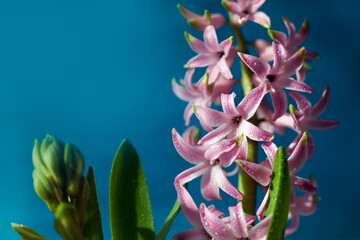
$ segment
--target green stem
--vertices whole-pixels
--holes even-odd
[[[241,168],[239,172],[238,189],[244,196],[243,203],[243,207],[245,214],[251,215],[255,215],[256,205],[256,188],[257,184],[252,178],[247,175]],[[242,80],[241,80],[243,91],[243,96],[247,95],[254,87],[252,83],[252,72],[242,60],[241,63]],[[243,53],[248,53],[245,41],[239,28],[235,24],[231,23],[230,24],[235,35],[237,42],[237,50]],[[248,155],[247,160],[256,163],[257,161],[257,142],[248,139]],[[257,126],[258,120],[255,114],[249,121]]]

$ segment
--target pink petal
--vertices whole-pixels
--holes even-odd
[[[305,194],[297,199],[297,203],[295,208],[296,212],[303,216],[306,216],[311,215],[316,211],[318,198],[317,197],[316,195],[312,195],[308,194],[305,193]]]
[[[219,192],[219,187],[216,180],[216,170],[217,166],[211,166],[207,172],[203,175],[201,179],[200,186],[201,192],[204,198],[209,201],[212,200],[222,199],[221,198],[221,196]]]
[[[298,46],[304,42],[308,35],[309,31],[309,25],[307,20],[305,20],[300,28],[294,38],[293,44],[296,46]]]
[[[236,141],[232,140],[225,139],[212,145],[206,150],[204,155],[206,159],[210,160],[210,164],[214,164],[213,163],[220,155],[233,149],[236,145]]]
[[[306,51],[304,47],[303,47],[294,54],[288,59],[286,61],[281,69],[281,74],[283,74],[285,76],[291,76],[295,74],[302,66],[304,62],[305,58]]]
[[[256,57],[246,54],[242,53],[238,53],[239,56],[250,69],[258,76],[262,79],[265,79],[271,68],[268,62],[260,58]]]
[[[289,95],[296,101],[297,107],[298,109],[304,113],[308,113],[308,111],[312,108],[311,104],[307,98],[301,94],[296,92],[290,92]]]
[[[262,100],[267,92],[267,85],[264,83],[250,91],[242,100],[236,108],[239,113],[241,117],[247,120],[253,116],[257,110]]]
[[[263,166],[256,163],[251,162],[242,160],[238,161],[238,162],[244,171],[257,182],[261,185],[264,186],[268,186],[271,180],[272,171],[273,170]]]
[[[230,94],[221,94],[221,101],[223,112],[227,114],[228,115],[236,116],[239,114],[235,106],[234,100],[236,95],[237,94],[234,93]]]
[[[326,120],[311,119],[307,119],[306,122],[303,123],[303,126],[308,129],[322,130],[326,130],[334,127],[338,125],[339,123],[338,121]]]
[[[284,78],[279,81],[277,85],[289,90],[305,92],[310,93],[314,92],[312,91],[314,90],[307,85],[307,84],[300,82],[297,81],[293,79],[289,78]]]
[[[326,109],[328,105],[329,99],[329,89],[327,84],[325,87],[325,89],[322,95],[322,96],[318,102],[312,109],[310,115],[314,117],[317,117],[321,115]]]
[[[313,185],[313,183],[309,180],[297,176],[291,175],[290,176],[290,181],[292,186],[300,190],[308,192],[316,192],[317,188],[317,187]]]
[[[270,28],[271,24],[270,19],[264,12],[258,11],[251,15],[250,14],[248,19],[257,23],[261,25],[266,28]]]
[[[194,13],[185,8],[179,4],[177,6],[180,12],[184,18],[189,19],[200,17],[201,17],[201,16]]]
[[[254,12],[253,13],[255,12],[264,4],[265,0],[252,0],[251,3],[250,8],[250,12]]]
[[[195,71],[195,69],[193,68],[189,68],[191,69],[188,69],[185,75],[184,81],[185,83],[185,87],[189,92],[195,96],[199,94],[194,87],[193,83],[192,82],[192,78]]]
[[[232,229],[236,237],[240,239],[241,238],[246,238],[248,237],[247,224],[244,212],[243,213],[242,202],[240,202],[234,207],[229,207],[229,211],[231,218]]]
[[[248,152],[248,146],[247,139],[243,134],[238,141],[237,139],[238,142],[239,150],[238,156],[237,154],[237,159],[242,160],[247,160]]]
[[[232,185],[230,181],[226,178],[222,169],[220,165],[217,165],[217,166],[213,168],[215,169],[214,174],[215,177],[218,185],[223,191],[234,198],[242,200],[243,198],[243,196],[239,190]]]
[[[237,14],[242,13],[242,12],[246,7],[246,2],[244,1],[235,2],[227,1],[223,0],[225,1],[222,1],[222,4],[226,10],[230,11],[229,12]]]
[[[184,171],[177,175],[175,179],[174,184],[178,184],[183,185],[204,174],[205,174],[210,171],[211,166],[210,165],[208,162],[203,162],[190,168]]]
[[[296,78],[298,82],[304,82],[305,80],[306,74],[306,70],[304,66],[300,68],[296,73]]]
[[[189,103],[186,107],[184,113],[184,118],[186,127],[187,126],[190,124],[190,119],[193,113],[194,113],[193,110],[192,105]]]
[[[252,44],[254,48],[258,51],[259,55],[259,57],[269,62],[274,60],[274,56],[271,43],[263,39],[258,39]]]
[[[206,125],[213,127],[217,127],[224,123],[228,121],[228,116],[222,112],[220,112],[216,110],[208,108],[205,108],[198,106],[193,105],[193,109],[198,119]]]
[[[248,232],[249,236],[249,239],[260,239],[266,236],[268,229],[272,216],[272,214],[271,214],[266,217],[266,218],[261,221]]]
[[[173,240],[189,240],[193,239],[202,240],[209,240],[209,238],[204,229],[202,228],[196,228],[194,229],[190,229],[179,233],[175,235],[172,239]]]
[[[192,127],[188,127],[184,132],[182,136],[182,137],[186,143],[187,142],[189,145],[193,146],[196,146],[199,138],[199,129],[197,127],[193,126]]]
[[[205,135],[199,142],[199,144],[213,144],[219,141],[228,135],[233,129],[226,124],[223,124],[223,125]]]
[[[274,108],[274,113],[272,117],[272,121],[274,121],[285,114],[286,113],[287,105],[287,99],[285,91],[280,88],[274,87],[273,86],[269,92],[272,100],[272,101]]]
[[[289,37],[288,42],[292,42],[295,36],[295,26],[285,17],[283,17],[283,20],[288,32]]]
[[[284,56],[284,52],[283,47],[278,44],[277,45],[274,41],[272,44],[273,50],[274,62],[272,68],[272,72],[276,72],[283,63]]]
[[[288,159],[288,164],[290,173],[293,174],[301,170],[301,169],[305,163],[308,158],[308,156],[307,149],[308,151],[307,142],[307,136],[306,132],[304,132],[302,137],[297,144],[294,150]]]
[[[190,145],[186,142],[183,139],[177,132],[174,128],[172,131],[172,137],[175,148],[179,154],[183,158],[190,163],[195,164],[202,163],[200,162],[206,161],[204,157],[204,152],[195,147]]]
[[[212,26],[210,25],[208,26],[207,26],[204,32],[204,41],[205,45],[208,49],[210,51],[216,53],[222,51],[222,50],[219,45],[217,37],[215,30],[216,29]]]
[[[296,231],[298,227],[300,222],[300,218],[298,214],[297,214],[292,211],[290,211],[290,215],[291,221],[290,225],[286,228],[285,232],[285,236],[287,236],[295,232]]]
[[[217,54],[215,53],[201,53],[196,56],[192,58],[187,62],[185,66],[186,68],[190,68],[203,67],[211,65],[217,62],[218,62],[219,58]]]
[[[313,138],[311,134],[309,133],[307,133],[307,137],[308,153],[308,159],[310,159],[313,155],[315,151],[315,143]]]
[[[225,24],[226,20],[222,14],[212,14],[211,17],[211,22],[210,24],[214,26],[216,29],[221,27]]]
[[[265,195],[256,213],[256,217],[257,216],[259,220],[262,220],[264,216],[264,214],[268,200],[269,196],[269,191],[270,193],[269,189],[271,188],[268,187]]]
[[[262,144],[261,146],[263,149],[271,165],[272,167],[274,162],[274,161],[277,149],[278,149],[276,145],[275,144],[271,142],[267,142],[266,144]]]
[[[224,57],[222,57],[218,62],[216,65],[219,71],[224,77],[228,79],[232,79],[233,77],[233,76],[228,65],[227,64],[227,63]]]
[[[184,34],[185,38],[187,41],[190,47],[194,52],[199,53],[209,53],[209,51],[206,47],[204,43],[200,40],[196,38],[190,34],[186,32]]]
[[[210,212],[203,203],[200,206],[200,215],[204,228],[209,235],[211,235],[214,239],[219,240],[233,239],[233,235],[231,229],[220,219],[215,215]]]
[[[192,198],[188,192],[182,185],[176,184],[175,183],[175,187],[177,191],[178,199],[179,202],[183,213],[186,218],[194,227],[198,227],[202,228],[202,223],[200,217],[199,211],[195,203]]]
[[[244,134],[245,135],[251,139],[255,141],[271,141],[274,137],[275,136],[271,133],[265,131],[257,127],[251,123],[243,119],[242,120],[239,126],[239,127]]]
[[[178,84],[174,78],[172,81],[172,89],[176,96],[182,100],[186,101],[190,101],[195,98],[194,94],[193,94],[186,89],[186,88]]]
[[[284,46],[286,46],[287,42],[287,37],[285,33],[278,31],[272,30],[268,30],[268,33],[273,40],[283,45]]]

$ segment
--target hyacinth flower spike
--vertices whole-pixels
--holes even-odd
[[[175,79],[172,80],[172,88],[176,96],[181,99],[190,103],[185,107],[184,116],[185,124],[187,127],[190,123],[190,119],[193,113],[192,103],[204,107],[210,107],[213,101],[220,102],[220,97],[221,93],[230,91],[234,85],[234,81],[223,78],[211,85],[209,83],[209,78],[207,73],[195,84],[192,83],[192,79],[195,69],[191,68],[186,72],[184,81],[180,81],[181,85],[177,83]],[[212,128],[205,125],[201,125],[206,130],[211,132]]]
[[[229,65],[231,65],[235,56],[232,52],[235,50],[232,47],[233,37],[228,38],[219,44],[216,33],[214,27],[210,25],[211,26],[207,26],[204,32],[204,42],[203,42],[189,34],[185,31],[185,37],[191,49],[198,54],[187,62],[185,66],[187,68],[205,67],[208,66],[212,69],[208,71],[210,76],[211,84],[217,78],[219,73],[228,79],[232,79],[233,77],[230,70]]]
[[[262,219],[268,199],[269,195],[269,190],[271,179],[272,173],[272,169],[277,148],[274,143],[269,142],[261,146],[265,152],[267,156],[266,160],[258,164],[242,160],[237,161],[237,162],[245,172],[262,186],[266,188],[266,193],[262,203],[257,212],[258,219]],[[297,145],[293,153],[289,156],[288,160],[290,176],[290,182],[291,186],[295,187],[300,190],[312,193],[316,191],[316,186],[309,180],[293,175],[295,173],[299,171],[307,160],[307,147],[306,134],[305,132],[301,140]]]
[[[238,25],[245,25],[249,20],[257,23],[261,25],[266,28],[270,28],[271,23],[269,17],[263,12],[257,10],[262,6],[265,1],[266,0],[239,0],[235,1],[227,0],[223,0],[222,4],[226,10],[233,14],[232,15],[231,17],[233,22]]]
[[[313,107],[306,97],[296,92],[292,92],[288,94],[295,100],[298,110],[297,110],[290,104],[290,114],[294,121],[294,127],[298,134],[295,140],[292,142],[286,152],[292,152],[296,144],[299,140],[301,134],[308,129],[322,130],[326,130],[334,127],[338,125],[339,121],[325,120],[321,120],[317,119],[326,109],[328,104],[329,98],[329,89],[327,85],[318,103]],[[315,144],[312,135],[308,134],[311,144],[308,151],[309,158],[312,156],[315,150]]]
[[[185,8],[179,4],[177,6],[182,16],[188,20],[188,24],[193,28],[197,30],[204,31],[207,26],[210,25],[214,26],[216,29],[222,27],[226,20],[222,14],[212,14],[207,10],[205,10],[205,12],[203,16],[194,13]]]
[[[187,161],[195,166],[179,174],[175,179],[175,184],[183,185],[187,183],[200,176],[202,176],[201,181],[201,192],[203,196],[206,200],[214,200],[222,198],[219,192],[219,188],[231,196],[238,199],[242,199],[243,195],[233,186],[227,178],[225,173],[222,168],[221,164],[219,160],[212,162],[212,163],[204,157],[204,153],[208,146],[203,146],[191,145],[190,142],[194,143],[198,138],[198,134],[192,134],[188,132],[185,139],[194,138],[187,142],[173,129],[172,133],[174,146],[179,154],[181,156]]]
[[[208,108],[204,108],[199,106],[194,106],[194,111],[198,119],[206,125],[217,128],[206,135],[199,141],[199,144],[212,145],[205,152],[205,157],[212,161],[216,159],[216,156],[227,153],[227,163],[232,161],[237,154],[241,159],[245,160],[247,155],[247,137],[255,141],[271,141],[274,137],[274,135],[259,128],[254,125],[247,120],[254,115],[261,101],[267,92],[267,86],[263,84],[253,90],[243,98],[236,108],[234,101],[235,93],[229,94],[222,94],[221,97],[223,112]],[[240,147],[236,150],[231,152],[236,146]],[[234,141],[238,142],[239,144],[235,146]]]
[[[242,53],[238,53],[243,62],[257,75],[253,79],[257,85],[264,83],[268,86],[275,112],[272,118],[273,121],[285,114],[287,107],[287,99],[285,91],[282,89],[286,89],[310,93],[314,91],[309,86],[304,83],[299,82],[292,78],[291,77],[297,70],[301,68],[304,62],[305,52],[305,47],[296,52],[293,56],[286,60],[285,61],[283,51],[279,45],[273,42],[274,60],[272,68],[270,66],[268,62],[260,58]]]

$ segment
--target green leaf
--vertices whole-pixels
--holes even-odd
[[[277,150],[274,162],[272,177],[270,188],[270,198],[267,207],[265,211],[265,216],[272,214],[272,219],[271,219],[267,235],[267,240],[281,240],[284,238],[284,234],[288,216],[290,199],[290,179],[287,159],[285,150],[282,146]]]
[[[90,190],[90,194],[86,207],[86,215],[84,224],[83,229],[83,236],[85,240],[102,240],[104,239],[103,234],[102,222],[101,218],[101,214],[99,206],[98,198],[95,179],[94,170],[92,166],[90,164],[87,174],[86,178],[89,184]]]
[[[165,221],[157,235],[155,239],[156,240],[165,240],[168,233],[172,225],[180,210],[180,205],[177,199],[171,211],[167,217]],[[186,188],[187,188],[187,184],[183,186]]]
[[[19,224],[13,223],[11,223],[12,226],[15,231],[20,235],[22,240],[50,240],[42,236],[38,233],[32,229],[28,227]]]
[[[110,180],[109,198],[110,214],[110,220],[112,239],[117,240],[131,239],[132,240],[151,240],[155,238],[155,235],[151,205],[146,179],[140,159],[131,143],[126,138],[121,144],[115,156],[111,171]]]

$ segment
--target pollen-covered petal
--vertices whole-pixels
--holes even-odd
[[[261,239],[265,237],[268,231],[269,226],[272,216],[272,214],[270,214],[251,229],[250,229],[248,233],[249,239]]]
[[[201,240],[209,240],[209,238],[204,229],[201,227],[202,228],[197,228],[186,230],[175,235],[172,239],[173,240],[188,240],[192,239]]]
[[[231,184],[231,183],[226,177],[220,165],[215,166],[217,167],[213,167],[214,169],[214,178],[216,178],[217,183],[220,188],[226,193],[234,198],[242,200],[243,198],[243,196],[239,190]]]
[[[311,116],[316,117],[320,116],[326,109],[328,105],[329,99],[329,89],[327,84],[325,87],[325,89],[322,95],[322,96],[318,102],[312,109],[310,113]]]
[[[236,145],[236,141],[234,140],[225,139],[212,145],[206,150],[204,155],[206,159],[210,160],[210,163],[213,163],[220,155],[233,149]]]
[[[232,79],[233,77],[233,76],[229,67],[224,57],[222,57],[218,62],[216,65],[218,69],[221,74],[222,75],[226,78],[228,79]]]
[[[247,238],[248,236],[247,224],[244,212],[242,206],[242,202],[240,202],[234,207],[228,207],[231,219],[232,229],[236,237],[240,239],[243,238]]]
[[[219,187],[216,180],[216,172],[215,168],[218,166],[210,166],[208,171],[202,176],[200,184],[200,187],[202,195],[207,201],[221,199],[221,196],[219,191]]]
[[[204,32],[204,42],[206,47],[212,52],[216,53],[222,51],[218,42],[218,40],[215,29],[212,25],[208,25],[210,26],[207,26]]]
[[[296,173],[301,170],[303,166],[308,158],[308,153],[307,140],[307,136],[306,132],[304,132],[301,138],[298,142],[294,150],[290,156],[289,155],[288,162],[289,172],[292,174]]]
[[[234,100],[236,95],[237,94],[234,93],[230,94],[221,94],[221,101],[223,112],[227,114],[227,115],[236,116],[239,114],[235,106]]]
[[[184,171],[177,175],[175,179],[174,184],[178,184],[183,185],[204,174],[206,174],[206,172],[210,171],[210,164],[207,162],[203,162],[201,163],[196,165]]]
[[[259,164],[247,161],[241,160],[239,161],[237,161],[240,165],[243,170],[258,183],[263,186],[268,186],[271,180],[272,170],[272,169],[265,167]]]
[[[290,182],[292,186],[300,190],[307,192],[316,192],[317,188],[310,180],[306,179],[290,174]]]
[[[287,105],[287,99],[285,91],[283,89],[276,87],[272,87],[269,92],[272,100],[272,102],[274,109],[274,113],[272,117],[272,121],[274,121],[282,116],[286,113]]]
[[[260,58],[250,55],[238,52],[238,54],[242,61],[258,76],[263,80],[264,79],[265,79],[271,68],[268,62]]]
[[[194,201],[188,192],[183,186],[179,184],[175,184],[175,187],[177,191],[178,199],[179,202],[183,213],[187,220],[195,227],[203,228],[202,227],[202,223],[200,217],[199,211]]]
[[[213,237],[213,239],[219,240],[234,239],[234,235],[232,233],[231,229],[219,218],[214,214],[209,211],[206,207],[204,203],[203,202],[200,206],[200,214],[201,220],[205,229],[207,233]]]
[[[263,83],[249,92],[242,100],[238,105],[236,108],[242,118],[246,119],[247,120],[253,116],[257,110],[266,93],[268,92],[267,89],[267,84]]]
[[[204,43],[200,40],[196,38],[190,34],[186,32],[184,34],[185,38],[187,41],[190,47],[194,52],[199,53],[208,53],[209,51],[206,47]]]
[[[274,137],[275,136],[271,133],[265,131],[257,127],[251,123],[243,119],[242,119],[240,124],[239,127],[244,134],[245,135],[251,139],[255,141],[271,141]]]
[[[186,63],[185,67],[190,68],[203,67],[211,65],[216,63],[219,59],[217,54],[215,53],[201,53],[196,56],[192,58]]]
[[[213,144],[219,141],[228,135],[233,129],[226,124],[224,124],[215,129],[204,136],[199,142],[199,144]]]
[[[195,147],[190,145],[186,142],[183,139],[177,132],[174,128],[172,131],[172,135],[173,143],[177,152],[178,152],[180,156],[190,163],[195,164],[202,163],[200,162],[206,161],[204,157],[204,152],[199,149]]]
[[[259,24],[266,28],[270,28],[271,26],[270,18],[263,12],[262,11],[258,11],[251,15],[249,15],[248,20],[254,21],[254,22]]]
[[[193,105],[194,112],[199,120],[205,124],[212,127],[217,127],[228,121],[228,116],[224,113],[210,108],[206,108],[199,106],[197,106]]]

